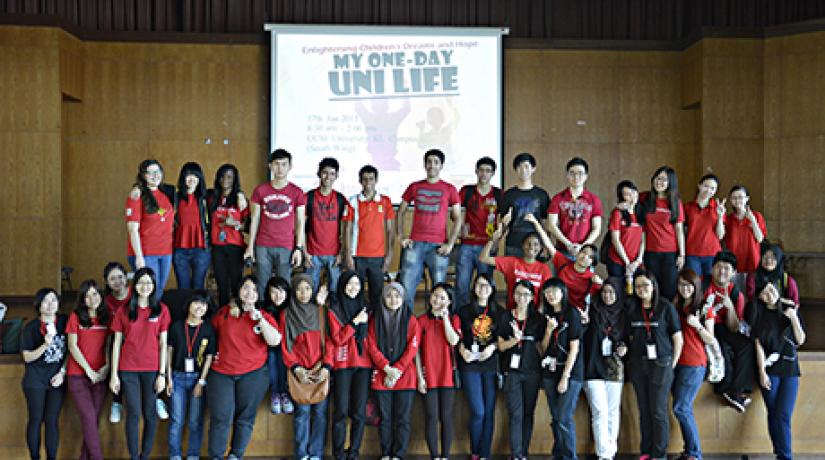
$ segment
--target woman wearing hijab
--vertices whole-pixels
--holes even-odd
[[[764,240],[760,249],[760,260],[759,265],[754,273],[748,275],[746,286],[746,294],[749,301],[754,301],[759,293],[756,290],[756,286],[762,286],[767,283],[774,284],[781,296],[791,300],[799,306],[799,295],[797,283],[785,270],[785,257],[784,252],[779,245]]]
[[[299,274],[292,278],[292,294],[290,304],[281,315],[281,322],[284,332],[284,343],[282,349],[284,364],[299,382],[305,384],[322,382],[329,379],[332,366],[332,353],[324,349],[331,348],[331,343],[323,338],[324,331],[322,327],[322,309],[312,301],[313,287],[312,278],[305,274]],[[295,444],[295,457],[299,459],[318,459],[323,458],[326,438],[328,398],[314,404],[300,404],[296,402],[293,421]]]
[[[622,359],[627,354],[623,281],[622,277],[609,277],[594,300],[591,306],[591,325],[585,329],[584,340],[585,392],[590,407],[596,455],[599,459],[611,459],[617,454],[617,443],[620,421],[620,408],[624,377],[624,367]]]
[[[370,320],[368,332],[367,349],[375,370],[371,386],[376,392],[381,417],[380,434],[382,460],[393,458],[403,459],[406,453],[410,432],[410,420],[413,397],[416,386],[416,369],[414,359],[418,351],[420,336],[418,321],[411,313],[411,308],[404,307],[405,288],[399,283],[393,281],[384,287],[382,295],[382,306]]]
[[[332,360],[334,387],[333,429],[332,427],[333,457],[337,460],[358,457],[365,426],[365,412],[370,380],[372,365],[365,347],[368,320],[362,279],[355,271],[343,271],[338,283],[336,294],[332,296],[328,313],[329,337],[333,347]],[[345,450],[347,427],[347,417],[351,419],[349,448]],[[319,291],[319,302],[323,303],[322,295],[326,291],[324,286]]]

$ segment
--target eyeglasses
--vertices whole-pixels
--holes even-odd
[[[587,175],[587,173],[582,171],[568,171],[567,174],[568,176],[575,177],[582,177]]]
[[[149,281],[143,281],[135,283],[135,286],[153,286],[154,284],[153,282]]]
[[[652,283],[648,282],[644,283],[641,283],[635,284],[635,288],[638,290],[639,289],[648,289],[652,288]]]
[[[533,294],[531,293],[513,293],[514,297],[519,298],[529,298],[533,297]]]
[[[145,171],[145,175],[150,176],[158,176],[162,175],[162,171],[153,169],[154,170],[147,170]]]

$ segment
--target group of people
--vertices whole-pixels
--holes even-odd
[[[40,431],[45,423],[47,458],[56,457],[64,381],[75,401],[83,430],[82,459],[102,459],[98,423],[107,387],[126,408],[126,441],[131,458],[148,458],[152,450],[162,392],[170,398],[169,457],[183,459],[182,432],[189,428],[187,459],[200,458],[205,406],[209,407],[208,455],[215,459],[244,457],[260,403],[269,388],[271,411],[293,413],[296,459],[323,457],[331,398],[332,454],[337,459],[358,458],[365,425],[368,396],[373,394],[380,415],[381,458],[405,458],[411,427],[410,414],[416,390],[423,395],[426,439],[432,459],[450,458],[456,389],[463,388],[470,411],[471,458],[490,458],[496,396],[501,390],[508,406],[510,458],[527,458],[539,390],[544,389],[552,418],[553,458],[577,459],[574,414],[582,389],[590,406],[596,454],[601,460],[616,456],[622,383],[630,380],[638,403],[641,459],[666,458],[669,436],[669,396],[684,439],[682,460],[703,457],[692,405],[704,379],[712,380],[722,401],[744,413],[756,379],[768,410],[769,433],[777,458],[792,458],[790,422],[800,376],[797,349],[805,340],[796,282],[785,272],[783,249],[767,240],[764,218],[749,207],[747,188],[736,185],[725,200],[714,198],[720,181],[710,173],[700,179],[694,201],[682,205],[675,171],[665,165],[652,174],[650,190],[640,193],[633,181],[621,181],[602,244],[602,201],[585,187],[590,166],[577,157],[566,163],[567,188],[552,197],[532,182],[537,160],[523,152],[512,161],[518,184],[504,192],[490,183],[498,164],[487,156],[476,162],[477,183],[458,190],[440,178],[445,153],[431,149],[424,154],[426,178],[408,186],[396,213],[389,198],[377,192],[378,170],[369,164],[358,171],[362,192],[347,198],[333,188],[340,167],[334,158],[324,158],[318,166],[319,188],[305,192],[289,181],[292,155],[281,148],[268,155],[271,180],[255,188],[250,200],[242,193],[238,169],[228,164],[218,168],[213,189],[206,190],[202,168],[194,162],[183,165],[176,189],[163,183],[163,169],[156,160],[143,161],[126,203],[129,261],[134,272],[129,286],[126,269],[116,261],[105,266],[103,287],[90,279],[81,284],[76,307],[68,317],[59,313],[59,294],[48,288],[35,295],[36,318],[25,326],[21,342],[26,369],[23,385],[29,411],[27,439],[32,458],[40,458]],[[168,308],[160,299],[173,265],[180,289],[194,289],[182,319],[173,323]],[[426,266],[432,283],[419,316],[414,315],[415,294]],[[401,248],[399,281],[385,282],[396,240]],[[210,260],[218,289],[218,309],[204,286]],[[506,281],[506,304],[498,304],[494,274],[497,269]],[[445,282],[451,256],[456,266],[455,287]],[[601,260],[608,268],[606,281],[594,273]],[[244,276],[244,267],[252,263],[256,274]],[[411,232],[403,222],[411,208]]]

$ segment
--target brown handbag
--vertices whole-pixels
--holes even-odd
[[[290,397],[295,403],[305,405],[312,405],[322,402],[327,396],[329,392],[330,376],[322,381],[316,381],[315,378],[320,372],[323,367],[323,359],[325,351],[326,321],[326,316],[323,307],[319,307],[319,321],[321,337],[321,343],[322,357],[308,372],[311,382],[307,383],[300,382],[291,369],[287,374],[287,380]]]

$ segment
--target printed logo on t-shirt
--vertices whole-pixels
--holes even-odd
[[[443,195],[442,191],[438,190],[418,189],[415,197],[416,211],[435,213],[439,213]]]
[[[46,363],[58,363],[62,362],[65,354],[66,343],[65,342],[65,336],[59,335],[55,336],[43,355],[43,358]]]
[[[515,277],[517,282],[521,280],[526,280],[530,282],[534,287],[540,287],[542,282],[542,275],[538,273],[527,272],[519,268],[515,268],[514,271]]]
[[[312,216],[313,220],[330,222],[334,222],[338,220],[337,202],[324,203],[316,200],[314,204],[315,204],[315,208]]]
[[[566,214],[569,220],[573,220],[577,221],[582,219],[586,212],[592,212],[592,204],[583,200],[577,200],[575,201],[565,201],[560,204],[560,210]]]
[[[514,215],[514,219],[519,220],[524,218],[528,214],[534,214],[538,212],[540,204],[540,199],[529,197],[518,197],[513,201]]]
[[[263,198],[263,212],[266,217],[275,220],[279,220],[287,218],[292,213],[292,199],[286,195],[275,193],[267,196]]]

